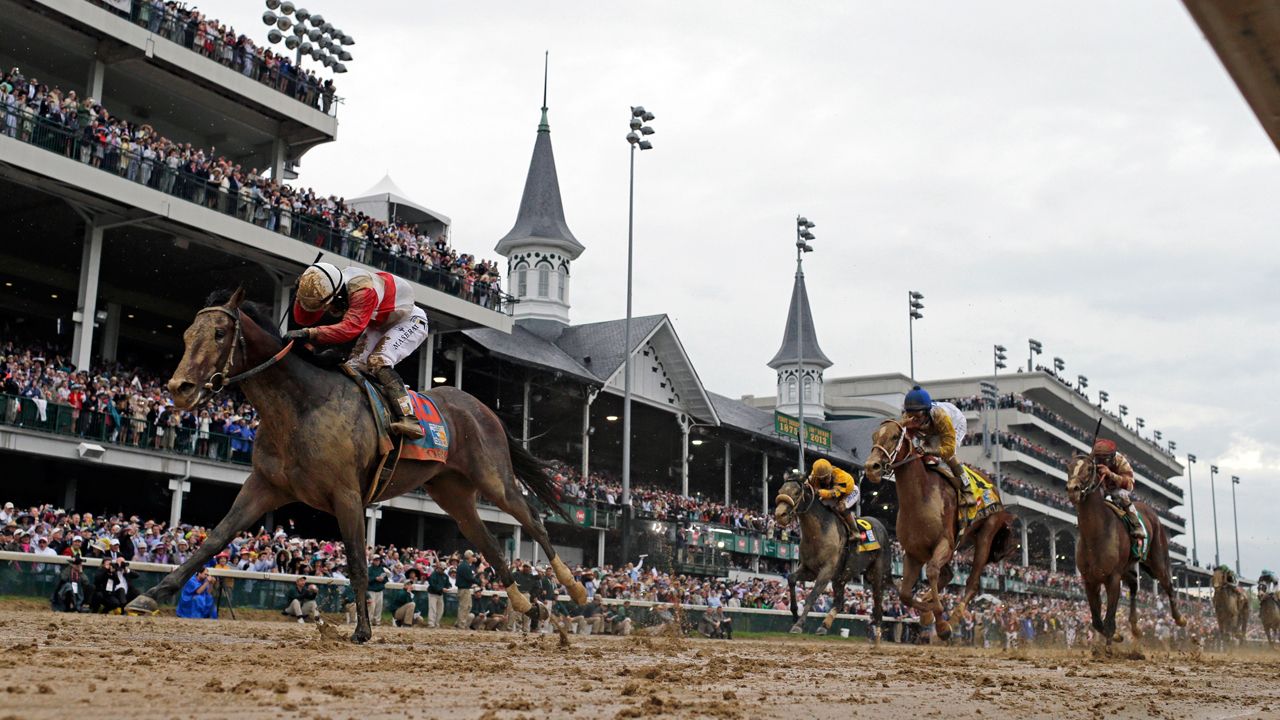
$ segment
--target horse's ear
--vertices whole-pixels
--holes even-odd
[[[229,309],[234,311],[239,309],[245,299],[245,290],[243,285],[240,285],[231,297],[226,306]]]

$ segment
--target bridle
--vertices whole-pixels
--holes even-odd
[[[894,470],[919,456],[912,450],[909,442],[907,429],[904,424],[896,420],[890,419],[883,424],[891,424],[897,427],[899,431],[899,441],[892,451],[888,450],[885,446],[873,443],[872,451],[878,450],[885,456],[887,465],[885,475],[891,475]],[[903,458],[898,458],[905,447],[908,451]]]
[[[1097,469],[1097,460],[1091,455],[1077,455],[1076,457],[1082,464],[1087,466],[1089,470],[1089,479],[1077,490],[1081,499],[1095,491],[1101,482],[1100,474]],[[1069,475],[1068,485],[1073,478]]]
[[[805,514],[810,510],[816,499],[816,493],[810,485],[806,482],[800,483],[792,480],[801,487],[799,500],[782,492],[777,495],[775,499],[775,505],[784,502],[789,504],[792,509],[790,514],[794,515]],[[804,509],[800,508],[801,503],[804,503]]]
[[[197,312],[197,317],[203,314],[213,312],[222,313],[234,321],[234,335],[221,370],[215,371],[203,385],[193,406],[198,407],[229,386],[247,379],[269,368],[285,357],[290,351],[294,343],[292,340],[269,359],[249,370],[229,377],[234,365],[237,347],[246,362],[248,358],[246,345],[242,329],[242,314],[238,307],[234,312],[223,306],[211,306]]]

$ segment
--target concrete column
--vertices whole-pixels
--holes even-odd
[[[169,523],[170,528],[177,527],[181,522],[181,515],[185,493],[190,491],[191,487],[191,483],[178,478],[174,478],[169,481],[169,488],[172,490]]]
[[[103,242],[103,230],[90,224],[86,228],[83,246],[77,302],[77,307],[72,356],[78,370],[86,369],[90,366]]]
[[[278,182],[283,182],[286,156],[286,146],[283,139],[279,138],[273,140],[272,151],[272,179]]]
[[[1024,518],[1021,523],[1021,544],[1022,566],[1029,566],[1028,525]]]
[[[732,478],[731,457],[731,445],[727,440],[725,444],[724,465],[724,505],[729,506],[731,499],[731,482]]]
[[[510,559],[515,560],[521,558],[522,534],[522,528],[520,525],[516,525],[513,532],[514,548],[513,557]]]
[[[292,283],[286,281],[284,275],[272,272],[274,282],[273,305],[273,313],[272,320],[277,323],[277,329],[288,324],[281,322],[286,313],[290,311],[292,302],[291,293]]]
[[[269,511],[264,514],[261,523],[268,533],[273,533],[275,528],[274,515],[274,511]]]
[[[455,388],[462,389],[463,370],[465,354],[465,350],[460,344],[455,351]]]
[[[90,63],[86,87],[88,97],[96,100],[98,104],[102,104],[103,98],[103,89],[106,65],[104,62],[94,59]]]
[[[107,319],[105,323],[101,347],[101,354],[104,361],[112,362],[117,359],[118,351],[118,346],[122,309],[120,303],[107,303]]]
[[[416,521],[415,548],[421,550],[425,544],[425,531],[426,519],[424,515],[418,515]]]
[[[521,441],[524,449],[528,451],[529,443],[530,420],[531,384],[530,380],[527,375],[523,384],[522,416],[521,414],[522,431]],[[461,357],[461,352],[458,356]]]
[[[598,532],[597,566],[600,568],[604,567],[605,561],[606,533],[605,529],[600,529]]]
[[[766,454],[762,454],[763,463],[762,478],[762,512],[767,515],[771,513],[769,493],[769,456]]]
[[[582,429],[582,441],[581,472],[584,479],[589,477],[590,455],[590,439],[591,435],[590,414],[591,406],[598,393],[593,389],[587,388],[585,391],[585,400],[583,408]]]
[[[64,492],[64,499],[63,506],[69,513],[73,513],[75,507],[78,481],[77,478],[70,477],[65,479]]]
[[[419,348],[418,376],[417,391],[424,392],[432,387],[433,365],[435,342],[435,333],[429,333],[426,339]]]
[[[376,545],[376,533],[378,521],[381,518],[382,512],[378,503],[365,509],[366,519],[366,544],[370,546]]]
[[[1051,563],[1050,568],[1051,572],[1057,572],[1057,552],[1056,548],[1057,544],[1057,531],[1051,531],[1050,538]]]
[[[689,421],[681,422],[682,441],[681,472],[681,494],[687,497],[689,493]]]

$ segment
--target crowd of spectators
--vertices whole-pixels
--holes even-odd
[[[342,197],[322,195],[311,188],[295,188],[252,167],[245,167],[217,153],[215,148],[204,149],[162,137],[148,124],[133,123],[113,115],[94,99],[25,78],[17,67],[0,77],[0,133],[30,143],[138,183],[355,260],[459,296],[480,305],[500,310],[505,301],[497,261],[481,261],[471,254],[457,252],[443,235],[433,238],[408,223],[379,221],[349,206]]]
[[[10,425],[25,426],[109,442],[246,463],[250,460],[259,421],[251,406],[233,390],[216,396],[198,411],[182,412],[176,409],[159,374],[120,362],[99,363],[85,370],[77,370],[60,347],[46,343],[22,343],[8,339],[0,345],[0,388],[4,393],[2,423]]]
[[[160,36],[206,57],[250,78],[326,113],[333,112],[335,103],[334,88],[331,78],[321,82],[313,72],[296,65],[287,54],[278,54],[266,47],[258,46],[249,38],[217,20],[208,18],[195,8],[172,0],[134,0],[125,11],[117,3],[90,0],[94,4],[126,17],[132,22]]]
[[[703,498],[685,496],[650,486],[636,485],[631,488],[632,504],[639,515],[669,522],[707,522],[731,527],[745,535],[778,540],[798,539],[798,532],[793,528],[780,527],[772,515],[734,505],[726,505]],[[621,481],[617,478],[597,472],[584,479],[579,469],[558,460],[550,460],[550,464],[554,479],[567,501],[584,503],[603,509],[616,509],[621,507]]]
[[[1069,463],[1060,455],[1036,443],[1032,442],[1021,436],[1005,431],[990,431],[991,439],[998,441],[1001,446],[1007,449],[1023,453],[1065,472]],[[961,446],[975,446],[983,444],[983,434],[979,431],[967,434],[961,441]]]

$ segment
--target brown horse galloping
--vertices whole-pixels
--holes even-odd
[[[902,424],[895,420],[885,420],[873,435],[873,448],[864,469],[867,479],[878,484],[886,470],[892,470],[896,479],[899,507],[896,528],[897,536],[906,554],[899,596],[902,603],[921,611],[921,624],[932,624],[937,614],[936,634],[944,641],[953,634],[949,622],[940,618],[943,608],[938,594],[951,580],[953,573],[950,563],[955,552],[958,517],[956,491],[938,471],[926,466],[921,455],[915,453]],[[977,594],[982,570],[987,564],[1000,562],[1014,550],[1011,531],[1008,526],[1010,515],[1001,510],[970,524],[963,542],[974,541],[974,557],[964,593],[952,616],[958,618],[964,615],[967,605]],[[923,565],[931,589],[923,601],[914,599],[914,589]]]
[[[1233,638],[1239,646],[1245,645],[1250,609],[1250,603],[1247,594],[1237,586],[1228,582],[1227,573],[1224,569],[1219,568],[1214,571],[1210,585],[1214,589],[1213,602],[1219,631],[1218,636],[1222,649],[1226,651],[1228,639]]]
[[[1076,563],[1084,585],[1091,612],[1093,628],[1107,638],[1107,644],[1124,641],[1124,637],[1116,632],[1116,613],[1122,579],[1129,588],[1130,598],[1129,620],[1131,632],[1136,639],[1142,636],[1136,611],[1138,584],[1136,570],[1138,562],[1131,557],[1131,539],[1126,523],[1104,502],[1102,482],[1091,456],[1076,453],[1068,467],[1067,497],[1077,506],[1079,539],[1076,550]],[[1147,523],[1150,537],[1147,560],[1142,563],[1158,581],[1169,601],[1172,617],[1179,626],[1187,626],[1177,607],[1171,580],[1168,536],[1151,506],[1135,501],[1133,505]],[[1101,610],[1101,590],[1105,587],[1107,595],[1107,611],[1104,619]]]
[[[1280,638],[1280,602],[1272,592],[1262,597],[1259,603],[1259,609],[1260,619],[1267,637],[1269,647],[1275,650],[1276,643]]]
[[[322,369],[283,351],[284,344],[271,330],[272,324],[259,307],[245,302],[242,288],[225,303],[202,309],[184,335],[185,353],[168,386],[176,407],[186,411],[201,404],[229,376],[260,369],[240,385],[262,420],[253,451],[253,469],[227,514],[189,559],[126,609],[136,613],[155,612],[158,600],[171,595],[237,535],[268,511],[298,500],[337,518],[348,558],[348,570],[359,618],[352,640],[360,643],[372,637],[366,599],[367,577],[364,495],[378,462],[376,425],[364,391],[343,374]],[[499,544],[477,514],[476,498],[479,493],[515,519],[546,552],[558,579],[578,602],[586,603],[586,592],[555,553],[540,518],[527,506],[520,484],[551,509],[561,511],[554,487],[537,461],[510,438],[498,417],[472,395],[444,386],[427,392],[449,427],[452,439],[447,461],[401,461],[387,487],[373,501],[387,500],[421,487],[456,521],[465,537],[479,548],[506,588],[513,609],[537,620],[545,608],[533,604],[518,590]]]

